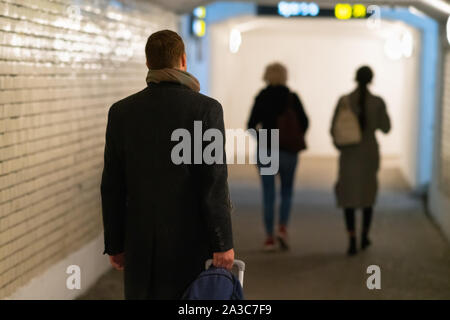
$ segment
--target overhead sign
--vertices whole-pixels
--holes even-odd
[[[206,31],[206,25],[204,20],[199,19],[195,19],[192,24],[192,31],[194,35],[198,37],[202,37],[205,35]]]
[[[203,19],[206,17],[206,8],[203,6],[198,6],[200,7],[196,7],[193,11],[193,14],[196,18]]]
[[[204,6],[200,6],[195,8],[192,12],[191,17],[191,33],[197,37],[202,37],[205,35],[206,31],[206,24],[204,18],[205,20],[206,14],[206,9]]]
[[[282,1],[278,3],[278,13],[282,16],[286,17],[295,16],[317,16],[320,10],[319,6],[313,2],[309,3],[305,2],[292,2]]]
[[[374,12],[370,10],[371,6],[367,7],[362,4],[358,4],[338,3],[337,5],[325,6],[320,7],[316,2],[311,2],[285,1],[281,1],[276,5],[257,5],[257,15],[264,16],[280,16],[288,18],[336,18],[341,20],[354,19],[366,19],[373,16]]]

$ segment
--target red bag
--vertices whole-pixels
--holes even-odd
[[[288,103],[285,109],[277,118],[277,127],[279,130],[279,145],[280,149],[292,152],[298,152],[306,149],[306,144],[304,134],[304,130],[301,126],[297,113],[294,109],[293,101],[294,97],[293,93],[289,93]]]

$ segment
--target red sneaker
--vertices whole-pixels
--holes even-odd
[[[275,243],[274,238],[269,236],[270,237],[267,237],[265,242],[264,245],[264,251],[274,251],[275,249]]]

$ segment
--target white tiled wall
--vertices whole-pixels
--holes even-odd
[[[145,87],[145,62],[144,47],[147,36],[160,28],[176,29],[176,16],[151,5],[150,1],[68,0],[0,0],[0,298],[10,295],[13,291],[60,259],[88,242],[102,232],[101,221],[99,187],[103,159],[104,135],[108,107],[115,101]]]

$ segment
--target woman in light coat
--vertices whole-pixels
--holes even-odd
[[[348,255],[357,254],[355,224],[355,212],[357,208],[363,210],[363,222],[361,238],[361,248],[364,249],[371,244],[368,235],[372,218],[373,209],[376,199],[378,187],[377,174],[380,164],[379,149],[375,133],[378,129],[387,134],[391,128],[390,120],[383,99],[372,94],[367,87],[373,77],[373,72],[369,67],[365,66],[358,69],[356,76],[357,88],[346,97],[341,97],[336,108],[332,123],[331,133],[333,134],[338,113],[345,103],[349,103],[351,108],[358,118],[361,129],[362,139],[360,144],[342,147],[336,145],[340,152],[338,180],[335,189],[338,206],[344,210],[346,225],[349,236],[349,244]]]

